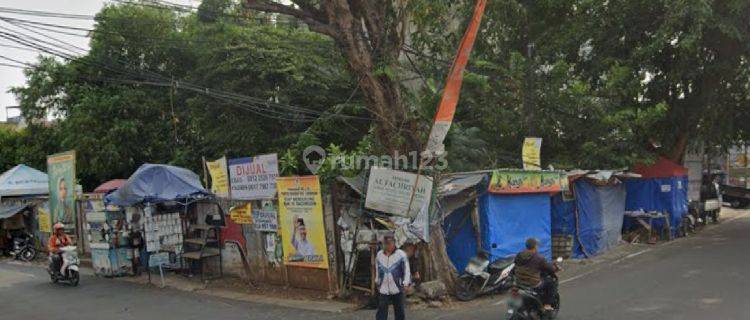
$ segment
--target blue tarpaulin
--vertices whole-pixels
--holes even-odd
[[[510,194],[494,194],[488,193],[481,196],[479,202],[480,210],[479,210],[481,230],[482,248],[488,252],[492,261],[512,256],[525,249],[525,239],[532,237],[539,241],[538,252],[548,259],[551,259],[551,228],[550,195],[546,193]]]
[[[688,212],[687,185],[688,181],[687,176],[676,176],[672,177],[633,178],[624,180],[627,190],[626,211],[649,211],[668,212],[670,216],[670,224],[672,233],[675,234],[679,227],[684,214]],[[624,228],[627,230],[633,225],[633,222],[628,220]],[[662,227],[658,220],[654,222],[654,227],[658,228]]]
[[[474,231],[471,216],[472,205],[467,205],[454,211],[443,220],[443,229],[446,241],[446,250],[449,257],[459,273],[464,269],[471,257],[475,256],[477,252],[477,240]]]
[[[48,175],[45,173],[36,169],[20,164],[0,175],[0,196],[13,196],[36,195],[45,195],[49,193],[48,179]]]
[[[202,185],[198,175],[187,169],[168,165],[158,164],[144,164],[117,190],[105,196],[105,203],[123,206],[130,206],[140,203],[157,203],[166,201],[183,200],[211,195]]]
[[[618,244],[621,239],[621,233],[625,211],[626,189],[623,184],[608,185],[598,186],[585,179],[579,179],[574,182],[575,204],[575,212],[578,218],[578,233],[575,239],[572,253],[574,258],[582,258],[599,254]]]
[[[576,231],[575,228],[575,200],[571,199],[565,200],[562,193],[557,193],[552,197],[551,212],[552,216],[551,229],[553,235],[574,235]]]

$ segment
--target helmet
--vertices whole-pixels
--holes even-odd
[[[62,223],[58,222],[53,225],[53,231],[55,231],[55,232],[60,229],[63,229],[64,225]]]

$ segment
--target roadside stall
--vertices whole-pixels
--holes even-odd
[[[626,190],[622,180],[629,177],[637,177],[637,175],[615,171],[586,171],[579,170],[569,172],[570,190],[554,196],[552,203],[552,223],[553,237],[568,236],[571,242],[567,252],[555,252],[561,256],[571,256],[577,258],[588,258],[605,252],[620,242],[625,209]]]
[[[118,179],[106,182],[96,188],[93,193],[84,194],[78,201],[80,211],[83,215],[84,241],[83,250],[91,253],[92,265],[96,274],[102,276],[120,276],[138,273],[138,255],[133,253],[133,249],[131,233],[132,229],[129,223],[132,219],[135,210],[128,212],[123,208],[116,205],[104,206],[104,193],[112,192],[124,184],[125,180]]]
[[[200,273],[202,278],[209,270],[213,277],[222,275],[221,256],[221,247],[219,243],[220,228],[224,225],[224,216],[221,210],[209,212],[197,209],[197,203],[215,203],[213,195],[203,187],[198,175],[187,169],[163,164],[144,164],[119,188],[105,196],[105,206],[114,205],[134,210],[128,221],[130,229],[126,235],[135,255],[140,256],[140,264],[148,267],[149,275],[152,268],[179,270],[191,273]],[[216,262],[213,267],[209,266],[209,262]]]
[[[374,261],[380,242],[385,234],[393,234],[397,245],[406,250],[411,262],[416,265],[411,267],[412,272],[419,272],[423,281],[431,278],[425,265],[426,248],[429,237],[428,227],[429,219],[429,210],[432,205],[432,178],[423,175],[417,178],[417,174],[373,166],[369,171],[354,177],[338,177],[333,189],[333,208],[336,225],[335,230],[338,240],[339,269],[342,270],[341,287],[375,295],[375,269]],[[417,188],[413,190],[415,183]]]
[[[687,169],[665,158],[661,158],[651,165],[638,165],[633,168],[633,172],[640,174],[641,178],[631,178],[623,180],[627,189],[626,208],[625,231],[642,226],[652,231],[663,229],[669,230],[665,236],[668,240],[678,235],[684,217],[688,210],[687,188],[688,184]]]
[[[487,253],[490,262],[510,257],[523,250],[525,240],[531,236],[539,240],[539,253],[550,259],[552,255],[551,244],[551,210],[550,199],[551,195],[567,189],[567,180],[563,172],[553,171],[529,171],[508,169],[479,172],[460,175],[464,180],[477,183],[470,186],[463,185],[463,191],[450,181],[457,178],[450,175],[445,182],[441,182],[439,192],[445,190],[454,190],[453,194],[442,194],[440,201],[442,206],[452,208],[447,210],[443,223],[447,252],[457,270],[463,270],[469,260],[480,250]]]
[[[48,178],[46,173],[24,165],[20,164],[0,175],[0,248],[10,251],[14,239],[29,236],[36,249],[43,249],[50,227],[50,217],[46,208],[48,191]]]

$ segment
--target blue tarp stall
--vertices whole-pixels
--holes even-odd
[[[575,258],[584,258],[599,254],[618,244],[621,239],[621,232],[623,224],[627,191],[624,185],[621,181],[622,175],[607,171],[599,171],[590,174],[580,173],[571,175],[571,189],[568,198],[562,193],[555,194],[552,199],[552,235],[567,235],[573,237],[572,255]]]
[[[453,264],[459,272],[464,269],[470,258],[476,255],[479,249],[487,252],[491,261],[512,256],[523,250],[526,238],[533,237],[539,240],[539,252],[547,258],[551,259],[551,227],[550,196],[548,192],[537,193],[499,194],[487,192],[488,173],[473,173],[450,176],[442,180],[438,189],[441,206],[446,213],[442,221],[443,230],[446,241],[446,250]],[[478,205],[478,227],[473,226],[472,213]],[[481,240],[481,245],[477,238],[477,231]]]
[[[471,210],[474,210],[473,205],[467,205],[454,211],[443,220],[443,229],[446,242],[446,251],[451,261],[459,272],[464,269],[471,257],[475,256],[477,252],[477,241],[471,217]]]
[[[574,242],[572,254],[574,258],[583,258],[597,255],[606,251],[620,243],[624,216],[627,192],[624,184],[620,183],[601,185],[594,184],[589,179],[577,179],[573,184],[573,189],[575,196],[575,212],[577,219],[577,233],[574,237]]]
[[[45,173],[36,169],[29,167],[23,164],[20,164],[16,166],[0,175],[0,197],[17,196],[46,195],[49,193],[48,179],[48,175]]]
[[[651,166],[636,166],[635,172],[641,174],[642,178],[631,178],[624,180],[627,190],[626,211],[648,211],[668,212],[670,219],[671,234],[676,235],[684,215],[688,212],[688,205],[687,188],[688,184],[687,169],[665,158],[661,158]],[[625,230],[629,230],[637,223],[627,217],[624,227]],[[662,228],[661,221],[656,220],[653,227]]]
[[[211,195],[202,185],[198,175],[187,169],[168,165],[158,164],[144,164],[117,190],[106,195],[105,198],[105,204],[111,204],[121,206],[132,206],[136,204],[145,203],[154,204],[167,201],[175,201],[186,200],[205,197]]]
[[[551,260],[551,228],[550,195],[546,193],[502,194],[486,193],[480,197],[479,213],[482,248],[489,253],[491,261],[512,256],[525,249],[525,240],[531,237],[535,238],[539,241],[538,252],[547,258]]]

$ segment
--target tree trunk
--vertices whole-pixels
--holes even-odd
[[[411,117],[401,95],[401,84],[396,73],[399,69],[399,58],[402,51],[406,22],[404,1],[376,0],[363,1],[331,0],[314,1],[306,0],[293,0],[294,6],[282,4],[268,0],[246,0],[247,7],[256,10],[290,15],[306,23],[312,31],[327,35],[333,38],[353,75],[358,79],[358,85],[364,97],[367,109],[374,118],[376,140],[386,153],[391,154],[397,151],[402,155],[412,151],[419,153],[420,145],[416,119]]]
[[[444,283],[450,292],[454,292],[457,275],[457,271],[450,260],[446,250],[445,236],[439,222],[438,223],[430,225],[430,237],[429,252],[431,261],[430,265],[432,269],[430,273],[436,276],[434,280],[438,280]]]

